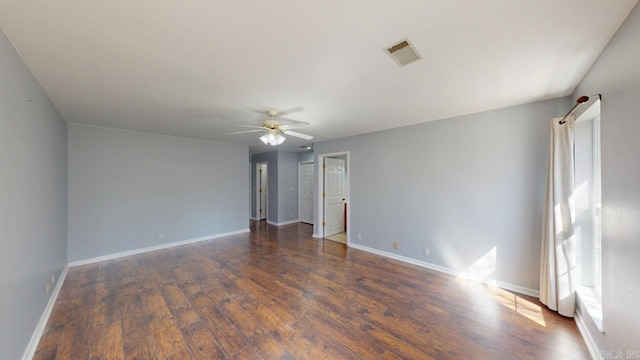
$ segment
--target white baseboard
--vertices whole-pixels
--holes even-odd
[[[592,359],[597,360],[602,360],[602,356],[596,343],[591,334],[588,330],[588,328],[585,323],[583,318],[579,311],[576,311],[574,318],[578,329],[581,335],[585,342],[590,353]]]
[[[252,216],[248,219],[256,221],[259,219],[255,217],[253,217]]]
[[[59,277],[57,282],[41,317],[37,325],[25,351],[22,357],[22,360],[32,360],[40,340],[42,336],[62,286],[66,278],[68,272],[69,266],[65,266]]]
[[[294,220],[288,221],[277,223],[279,222],[274,222],[267,220],[267,224],[273,225],[276,226],[282,226],[291,224],[296,223],[300,222],[299,221],[298,219]]]
[[[315,233],[313,233],[312,236],[314,238],[320,238],[320,235]]]
[[[69,263],[69,267],[73,267],[112,259],[144,253],[152,251],[174,247],[203,241],[210,240],[233,235],[249,232],[249,228],[231,232],[204,236],[186,240],[159,245],[121,252],[97,257],[75,261]]]
[[[361,245],[350,242],[347,246],[357,249],[365,251],[390,258],[415,265],[453,275],[459,277],[461,277],[486,284],[496,286],[508,290],[535,297],[539,297],[539,291],[532,289],[504,282],[493,280],[481,279],[468,276],[468,274],[442,266],[404,256]]]

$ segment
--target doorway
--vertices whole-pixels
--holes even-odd
[[[349,157],[349,152],[339,152],[319,155],[318,167],[319,201],[318,211],[319,233],[320,237],[330,240],[347,244],[349,243],[349,218],[350,208],[349,199],[350,195],[349,186],[349,174],[350,170]]]
[[[263,220],[267,219],[268,197],[268,192],[267,173],[268,169],[267,162],[260,162],[256,164],[256,199],[255,212],[257,220]]]
[[[313,208],[313,200],[314,166],[314,162],[300,162],[298,165],[298,217],[299,221],[310,224],[312,224],[314,215]]]

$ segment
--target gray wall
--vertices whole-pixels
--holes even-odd
[[[298,154],[294,152],[278,151],[278,223],[280,223],[297,220],[298,214]]]
[[[480,258],[489,259],[495,254],[495,266],[477,270],[489,278],[532,289],[538,289],[543,196],[546,173],[550,119],[564,114],[570,106],[568,97],[469,115],[402,128],[313,144],[315,155],[350,150],[350,236],[353,243],[413,258],[459,271],[467,270]],[[423,247],[430,247],[430,257],[423,256]],[[393,240],[401,243],[398,250],[393,250]],[[319,233],[317,214],[314,233]],[[318,196],[316,183],[316,209]],[[361,233],[362,241],[356,238]]]
[[[69,262],[200,237],[248,229],[247,206],[248,171],[247,167],[248,147],[243,145],[75,125],[69,125],[69,225],[68,254]]]
[[[267,183],[268,187],[267,200],[267,220],[274,223],[278,223],[278,152],[275,150],[270,152],[255,154],[251,156],[251,173],[250,177],[251,189],[251,213],[250,211],[251,217],[255,218],[257,217],[255,209],[256,205],[256,193],[257,189],[256,174],[256,163],[263,162],[267,162]]]
[[[601,122],[602,185],[602,204],[603,324],[606,334],[600,333],[591,321],[586,322],[591,334],[600,349],[633,350],[640,349],[640,244],[640,119],[640,61],[640,6],[636,6],[599,58],[574,94],[576,98],[581,95],[602,94]]]
[[[0,357],[4,359],[17,359],[21,357],[50,297],[46,293],[46,283],[51,281],[52,273],[58,278],[66,263],[67,211],[67,139],[66,124],[37,81],[0,30],[0,228],[2,232],[0,243],[0,273],[2,294],[0,298]]]
[[[307,150],[309,151],[305,151],[299,152],[297,154],[298,158],[298,162],[314,161],[314,154],[313,150]]]

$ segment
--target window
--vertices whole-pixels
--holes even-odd
[[[601,238],[601,168],[600,145],[600,101],[598,100],[577,118],[575,125],[575,186],[574,197],[576,210],[575,219],[575,225],[578,247],[578,294],[587,311],[598,327],[602,329],[601,295],[602,283]]]
[[[594,185],[593,190],[593,212],[594,234],[593,244],[594,248],[594,254],[593,258],[594,264],[594,281],[593,285],[600,300],[601,300],[602,280],[601,247],[601,164],[600,141],[600,114],[595,118],[593,120],[593,162],[594,166],[593,171],[593,181]]]

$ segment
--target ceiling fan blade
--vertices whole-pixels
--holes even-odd
[[[239,124],[241,125],[237,125],[241,127],[252,128],[257,128],[261,129],[264,127],[262,126],[253,125],[249,125]]]
[[[283,124],[285,125],[280,125],[279,128],[284,131],[285,130],[296,129],[303,128],[308,126],[308,124]]]
[[[300,138],[306,140],[312,140],[313,138],[313,136],[308,135],[292,131],[288,130],[284,130],[283,132],[284,134]]]
[[[286,118],[277,117],[277,121],[278,120],[282,122],[288,122],[292,124],[296,124],[309,125],[309,123],[297,120],[290,119]]]
[[[300,107],[297,107],[282,111],[280,111],[278,112],[278,116],[286,116],[286,115],[298,112],[304,111],[304,108]]]
[[[241,131],[237,132],[227,133],[227,135],[231,135],[247,133],[261,132],[265,130],[263,129],[257,129],[255,130],[251,130]]]

